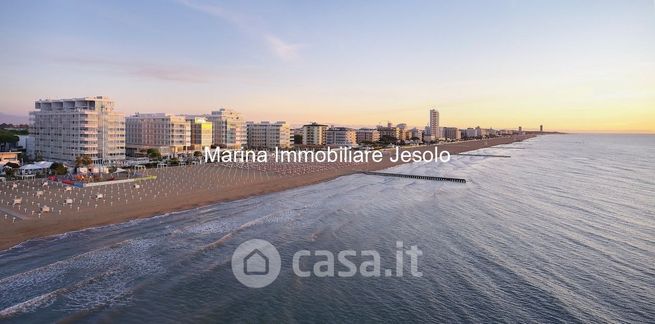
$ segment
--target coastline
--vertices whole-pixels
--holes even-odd
[[[151,197],[143,201],[136,201],[122,205],[101,206],[97,208],[83,210],[79,213],[68,215],[48,215],[39,219],[27,219],[14,223],[6,221],[0,225],[0,251],[8,249],[29,240],[115,224],[143,218],[147,218],[169,213],[193,209],[198,207],[272,193],[319,183],[361,171],[374,171],[389,168],[403,163],[399,162],[394,163],[386,159],[379,163],[356,164],[334,169],[303,174],[285,175],[276,175],[266,174],[265,180],[262,174],[246,173],[246,177],[253,177],[254,181],[246,182],[241,185],[231,182],[222,175],[215,175],[217,179],[229,181],[223,186],[214,186],[210,179],[201,175],[195,176],[185,171],[198,166],[176,167],[151,171],[173,176],[184,181],[180,184],[172,183],[164,177],[153,181],[153,186],[167,186],[168,190],[167,194]],[[524,135],[442,144],[438,144],[439,150],[447,150],[452,154],[456,154],[488,147],[522,141],[538,135]],[[423,151],[433,149],[434,145],[402,149]],[[175,192],[175,197],[167,195]],[[260,176],[260,180],[255,179]]]

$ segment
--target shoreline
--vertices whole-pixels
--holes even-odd
[[[190,210],[209,205],[248,198],[316,184],[361,171],[376,171],[402,164],[404,162],[392,162],[387,158],[383,162],[349,165],[340,168],[315,171],[304,174],[279,175],[266,172],[230,169],[203,165],[208,170],[198,166],[175,167],[151,170],[160,177],[151,184],[149,190],[156,192],[152,198],[148,197],[141,192],[136,192],[123,189],[126,197],[126,205],[119,205],[123,200],[114,200],[116,204],[84,208],[80,211],[61,215],[49,214],[39,219],[29,217],[16,223],[0,219],[0,251],[7,250],[31,240],[115,224],[172,213]],[[499,145],[522,141],[538,135],[529,135],[513,136],[490,139],[438,144],[439,150],[447,150],[452,154],[456,154]],[[422,151],[433,149],[435,145],[401,149]],[[194,167],[206,173],[197,175],[190,171]],[[136,200],[138,195],[145,197],[145,201],[140,197]],[[134,200],[128,203],[129,198]]]

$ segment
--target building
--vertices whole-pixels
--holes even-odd
[[[57,162],[74,162],[76,157],[84,155],[88,156],[97,164],[110,164],[119,163],[125,159],[125,119],[124,114],[114,111],[114,103],[110,98],[102,96],[65,99],[53,99],[39,100],[35,102],[35,111],[30,113],[30,134],[34,140],[34,157]]]
[[[424,132],[424,131],[415,127],[410,130],[411,132],[411,138],[417,138],[421,140],[422,140]]]
[[[25,150],[26,157],[31,160],[33,160],[35,156],[34,157],[35,146],[34,137],[30,135],[17,135],[19,138],[19,142],[18,140],[17,146]]]
[[[326,130],[326,145],[343,146],[357,146],[357,132],[355,129],[343,127],[332,127]]]
[[[191,148],[195,150],[200,150],[213,144],[213,123],[209,121],[204,117],[195,117],[187,116],[186,119],[190,124],[191,134]]]
[[[188,150],[191,145],[191,127],[185,116],[181,116],[162,113],[137,114],[126,118],[126,150],[128,155],[133,156],[144,154],[149,149],[158,149],[163,156],[171,155]]]
[[[441,136],[440,132],[441,133],[439,125],[439,111],[436,109],[431,109],[430,112],[430,123],[429,125],[431,138],[435,140],[440,138]]]
[[[317,122],[312,122],[311,124],[307,124],[302,126],[303,133],[302,136],[302,145],[326,145],[327,141],[327,130],[328,126],[316,123]]]
[[[476,129],[474,128],[470,128],[470,127],[466,129],[465,134],[465,138],[475,138],[476,136]]]
[[[277,147],[285,149],[291,147],[291,140],[292,134],[289,126],[285,121],[280,121],[273,123],[267,121],[263,121],[259,123],[249,122],[246,123],[247,127],[247,145],[249,148],[260,149],[273,149]]]
[[[386,127],[384,126],[379,126],[375,129],[379,132],[380,138],[387,137],[392,137],[397,140],[400,140],[400,136],[401,136],[399,128],[388,125]]]
[[[228,148],[238,149],[247,144],[247,129],[245,121],[241,115],[241,114],[233,110],[221,108],[217,111],[212,111],[211,114],[206,116],[208,120],[212,122],[213,132],[213,144],[224,146]]]
[[[0,152],[0,167],[4,167],[7,163],[13,163],[19,165],[21,164],[19,157],[20,152]]]
[[[543,132],[543,125],[540,125],[540,132]]]
[[[361,128],[356,131],[356,141],[359,145],[360,144],[364,142],[378,142],[380,139],[380,134],[376,129],[368,128]]]
[[[454,127],[443,127],[444,133],[444,138],[446,138],[448,140],[457,140],[461,139],[461,134],[458,128]]]

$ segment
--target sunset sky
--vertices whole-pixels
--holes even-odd
[[[196,0],[128,1],[60,1],[2,1],[0,10],[0,113],[26,116],[36,99],[105,95],[115,99],[118,110],[125,112],[205,113],[225,106],[242,112],[248,120],[285,120],[295,125],[311,121],[354,126],[404,122],[414,127],[428,124],[428,109],[438,107],[444,126],[511,128],[537,129],[540,123],[548,130],[638,132],[655,132],[655,2],[651,0],[578,0],[382,1],[218,1]]]

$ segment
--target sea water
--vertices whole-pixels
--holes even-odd
[[[64,320],[89,321],[209,322],[547,322],[655,322],[655,136],[642,135],[548,135],[517,143],[479,150],[474,153],[512,156],[508,158],[454,155],[449,163],[414,163],[394,167],[386,172],[466,178],[466,184],[353,174],[316,185],[136,221],[30,241],[0,253],[0,321],[33,322]],[[422,277],[297,277],[291,268],[292,255],[300,250],[376,250],[383,258],[394,255],[396,241],[418,246],[423,253],[418,264]],[[230,267],[231,254],[240,243],[253,238],[267,240],[277,248],[283,261],[279,277],[266,288],[247,288],[235,279]]]

